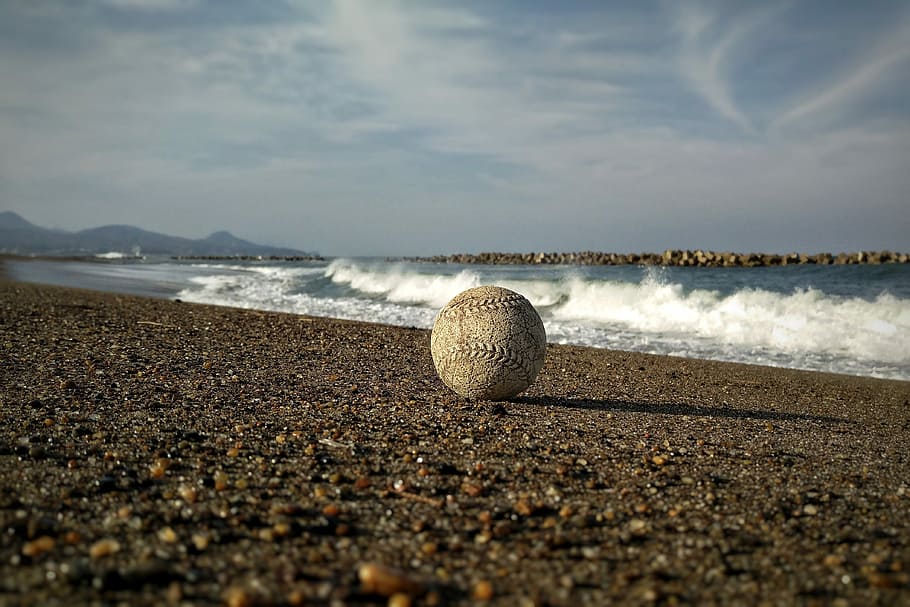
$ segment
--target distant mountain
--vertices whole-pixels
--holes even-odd
[[[11,211],[0,212],[0,253],[54,255],[92,255],[111,252],[119,252],[127,254],[191,256],[303,256],[312,255],[301,250],[260,245],[239,238],[225,231],[218,231],[203,239],[191,239],[166,235],[127,225],[110,225],[73,232],[48,229],[33,224]]]
[[[0,230],[15,230],[20,229],[24,230],[31,229],[40,229],[12,211],[0,212]]]

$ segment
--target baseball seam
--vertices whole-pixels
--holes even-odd
[[[494,344],[474,344],[467,346],[451,346],[441,361],[442,372],[447,373],[449,365],[456,362],[458,358],[463,357],[474,360],[482,360],[506,366],[510,370],[522,372],[526,381],[532,376],[529,362],[526,357],[522,356],[514,351]]]
[[[442,314],[449,316],[456,313],[468,310],[490,310],[514,307],[515,303],[522,301],[524,297],[520,295],[513,295],[500,297],[468,300],[457,302],[450,304],[443,309]]]

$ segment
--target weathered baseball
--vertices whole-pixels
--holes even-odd
[[[515,396],[531,385],[543,365],[546,352],[546,334],[540,317],[529,301],[518,293],[496,286],[480,286],[460,293],[441,309],[436,318],[431,336],[431,351],[437,373],[446,385],[463,397],[471,399],[502,400]]]

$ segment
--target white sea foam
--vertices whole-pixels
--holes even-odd
[[[565,301],[551,312],[554,319],[603,326],[610,326],[658,336],[692,337],[714,341],[721,347],[732,345],[769,348],[784,352],[820,352],[888,363],[910,364],[910,308],[907,301],[882,294],[872,301],[855,298],[833,297],[812,289],[783,294],[754,289],[742,289],[724,297],[716,291],[696,290],[685,292],[679,284],[661,284],[649,279],[640,283],[588,282],[572,278],[565,286],[567,293]]]
[[[344,284],[358,291],[372,295],[379,295],[390,302],[428,305],[435,308],[440,308],[452,298],[463,290],[480,285],[480,278],[477,273],[465,270],[453,275],[433,274],[424,274],[407,269],[403,264],[366,265],[342,259],[333,261],[325,270],[325,275],[337,284]]]
[[[910,300],[885,294],[869,299],[835,296],[811,288],[785,293],[744,287],[725,294],[715,290],[693,289],[666,280],[659,272],[648,272],[638,283],[594,278],[577,273],[547,276],[496,269],[475,269],[447,272],[439,267],[340,260],[323,267],[265,266],[199,267],[207,273],[190,278],[193,284],[178,296],[191,301],[430,328],[437,310],[460,291],[489,281],[525,294],[542,314],[550,341],[620,349],[910,379]]]
[[[638,283],[591,279],[572,274],[561,280],[519,280],[508,277],[495,282],[525,295],[541,313],[552,341],[759,363],[863,373],[875,375],[902,376],[910,369],[910,302],[884,293],[872,300],[833,296],[811,289],[782,293],[748,287],[723,296],[719,291],[699,289],[687,290],[681,285],[662,281],[660,271],[651,271]],[[462,271],[455,274],[423,274],[405,266],[368,266],[344,260],[333,263],[325,272],[332,280],[389,301],[422,304],[438,309],[461,290],[480,284],[483,278],[475,271]]]
[[[423,327],[432,323],[433,311],[426,308],[396,305],[391,303],[357,297],[327,297],[305,292],[307,281],[324,275],[323,268],[246,267],[238,266],[230,268],[230,273],[201,275],[190,278],[191,286],[180,291],[176,296],[186,301],[243,308],[285,312],[299,314],[381,322],[394,325]]]

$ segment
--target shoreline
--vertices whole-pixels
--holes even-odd
[[[371,585],[379,566],[395,568],[390,588],[411,594],[412,605],[454,604],[543,605],[762,603],[900,604],[910,601],[910,455],[910,383],[567,346],[552,346],[537,382],[523,395],[507,403],[464,401],[443,387],[431,365],[427,331],[0,281],[4,358],[0,373],[0,511],[7,539],[0,548],[0,603],[58,605],[88,602],[254,604],[388,604],[389,587]]]
[[[23,258],[0,255],[0,277],[6,276],[7,280],[33,284],[54,285],[66,288],[85,289],[112,294],[123,294],[172,300],[180,298],[180,292],[190,284],[176,281],[147,280],[140,277],[128,279],[122,276],[95,275],[84,271],[80,263],[107,265],[112,265],[104,260],[92,260],[43,258],[39,259]],[[735,362],[779,369],[811,370],[846,375],[850,377],[871,377],[895,379],[899,381],[910,381],[910,378],[895,377],[895,373],[879,373],[873,367],[858,370],[844,369],[830,371],[810,366],[795,366],[773,365],[766,362],[753,362],[742,357],[724,358],[698,358],[690,355],[691,360],[723,362]],[[595,348],[603,348],[604,346],[585,344]],[[628,350],[628,352],[640,352],[640,350]],[[214,303],[210,305],[230,305]],[[409,325],[389,325],[393,326],[411,326]],[[867,374],[859,374],[863,370]],[[654,352],[659,356],[664,354]]]

